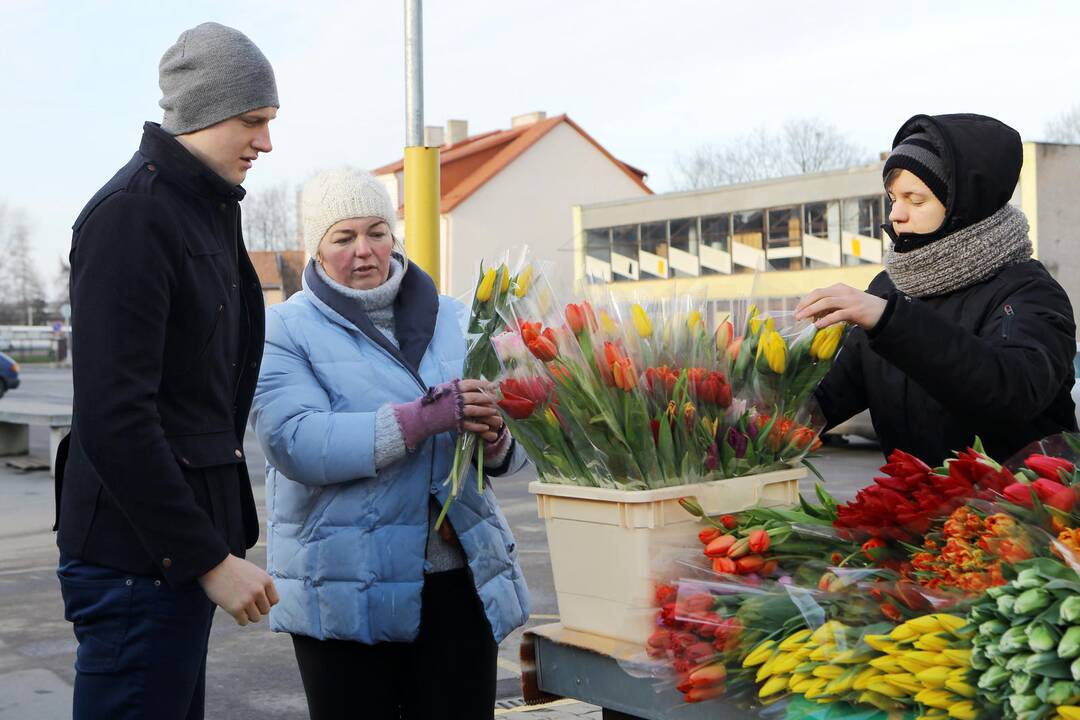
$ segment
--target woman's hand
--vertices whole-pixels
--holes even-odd
[[[840,322],[847,322],[858,326],[865,330],[872,330],[879,322],[885,310],[887,303],[885,299],[857,290],[845,284],[836,284],[826,288],[816,289],[803,298],[796,308],[795,317],[797,321],[813,317],[815,326],[820,330]]]
[[[467,431],[478,433],[485,442],[495,442],[503,425],[503,420],[496,405],[494,384],[486,381],[470,379],[459,380],[458,387],[461,393],[464,406],[462,428]]]

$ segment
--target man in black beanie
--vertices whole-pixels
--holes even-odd
[[[813,318],[819,329],[841,321],[856,325],[816,394],[830,428],[868,408],[886,457],[897,447],[935,465],[981,438],[988,453],[1003,462],[1033,441],[1077,427],[1070,391],[1074,381],[1075,326],[1068,296],[1040,262],[1033,259],[1026,217],[1010,203],[1022,166],[1022,142],[1014,129],[992,118],[970,114],[913,117],[899,130],[884,169],[884,182],[893,206],[884,229],[893,243],[885,254],[885,268],[863,292],[842,284],[813,291],[797,306],[796,319]]]
[[[184,32],[160,60],[163,124],[145,123],[139,151],[92,198],[74,224],[70,258],[74,359],[74,409],[72,430],[59,449],[57,479],[59,574],[65,609],[79,643],[75,665],[74,718],[140,718],[191,720],[203,717],[207,644],[215,606],[222,607],[242,625],[259,620],[278,599],[270,576],[242,557],[257,540],[259,524],[243,451],[243,439],[262,354],[264,321],[261,287],[242,241],[240,216],[241,184],[256,157],[272,150],[268,127],[279,106],[271,64],[246,36],[231,28],[209,22]]]

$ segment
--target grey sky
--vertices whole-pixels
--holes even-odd
[[[798,116],[818,116],[846,131],[871,154],[887,148],[898,125],[911,114],[968,111],[993,115],[1016,127],[1026,139],[1040,139],[1045,123],[1080,101],[1080,57],[1074,36],[1080,24],[1080,2],[907,2],[903,3],[635,0],[550,0],[546,3],[499,0],[428,0],[425,12],[426,122],[439,125],[451,118],[468,119],[471,133],[508,126],[510,116],[534,110],[568,114],[618,157],[648,172],[653,189],[669,190],[674,154]],[[160,121],[157,63],[164,50],[188,27],[210,19],[241,29],[261,47],[276,69],[282,108],[271,128],[275,152],[258,160],[245,185],[250,192],[284,180],[299,182],[321,167],[344,164],[372,167],[399,158],[404,139],[403,20],[401,0],[357,2],[191,1],[180,3],[0,0],[0,46],[5,50],[0,82],[0,202],[25,211],[31,223],[37,263],[47,284],[54,281],[58,257],[67,255],[71,224],[84,203],[136,150],[143,120]]]

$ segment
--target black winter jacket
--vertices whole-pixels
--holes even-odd
[[[75,223],[70,259],[74,373],[74,413],[66,463],[57,476],[59,548],[69,556],[127,572],[164,577],[172,586],[190,582],[220,563],[229,552],[241,556],[258,538],[258,521],[243,452],[243,437],[263,349],[264,318],[261,288],[241,238],[239,201],[244,189],[229,185],[154,123],[146,123],[139,152],[92,198]]]
[[[867,292],[887,299],[886,311],[872,332],[855,329],[848,335],[835,364],[816,393],[830,428],[868,407],[886,457],[897,447],[935,465],[980,437],[991,457],[1004,462],[1030,442],[1066,430],[1077,430],[1071,393],[1076,330],[1069,298],[1040,262],[1032,260],[1003,269],[989,279],[947,294],[919,299],[899,292],[885,271],[874,278]],[[942,158],[950,189],[943,226],[935,234],[897,236],[889,225],[885,227],[899,252],[910,251],[990,217],[1010,200],[1023,164],[1020,134],[996,119],[970,114],[913,117],[897,132],[893,147],[913,132],[927,132]]]
[[[889,299],[885,315],[873,333],[854,328],[849,334],[835,364],[816,393],[830,428],[868,407],[885,455],[898,447],[936,466],[954,451],[968,448],[979,435],[991,457],[1003,462],[1030,442],[1061,431],[1077,429],[1071,395],[1076,332],[1068,295],[1037,260],[1007,268],[987,281],[940,297],[917,299],[898,292],[884,271],[875,278],[867,292]]]

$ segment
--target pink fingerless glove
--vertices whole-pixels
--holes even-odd
[[[407,450],[412,453],[430,436],[444,432],[460,431],[464,415],[464,402],[458,381],[454,380],[433,387],[423,396],[411,402],[392,405],[392,409],[401,431]]]

